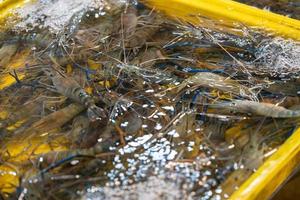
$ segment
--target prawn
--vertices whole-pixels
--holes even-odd
[[[99,122],[95,123],[91,123],[89,119],[85,116],[81,115],[81,116],[76,117],[73,121],[72,129],[69,135],[70,135],[71,140],[72,144],[71,148],[73,149],[80,148],[80,149],[84,148],[88,148],[94,146],[98,141],[99,136],[100,138],[101,131],[100,131],[106,122],[100,123]]]
[[[136,31],[126,38],[125,39],[124,44],[125,48],[130,48],[128,49],[135,48],[136,48],[144,46],[148,40],[152,38],[159,30],[161,27],[161,25],[163,22],[160,17],[156,15],[148,20],[148,22],[154,25],[145,25],[145,26],[141,28],[137,28]]]
[[[228,114],[241,113],[249,114],[257,116],[261,116],[277,118],[289,118],[300,117],[300,110],[290,110],[283,107],[268,103],[262,103],[253,101],[243,100],[234,100],[230,102],[229,102],[214,104],[209,105],[208,107],[211,108],[218,109],[219,114],[220,112]]]
[[[42,158],[43,162],[44,165],[50,164],[49,168],[50,167],[61,160],[64,160],[68,158],[79,157],[97,157],[98,154],[107,153],[111,152],[110,147],[114,146],[115,144],[119,139],[118,137],[112,137],[112,133],[111,132],[114,128],[114,127],[111,123],[104,131],[101,135],[101,138],[102,142],[97,142],[94,146],[86,148],[78,149],[73,149],[62,151],[52,151],[48,152],[45,154],[39,155],[39,158]],[[37,161],[41,159],[36,159]]]
[[[75,148],[80,146],[80,143],[82,139],[84,133],[86,133],[89,127],[89,121],[87,117],[83,116],[78,116],[73,120],[72,129],[70,133],[70,137],[72,144],[72,148]]]
[[[53,67],[46,67],[42,69],[51,80],[53,85],[54,86],[49,88],[49,89],[71,99],[78,103],[82,104],[83,105],[87,108],[87,113],[90,120],[93,121],[107,117],[106,116],[105,111],[101,108],[95,105],[95,102],[93,98],[85,92],[83,88],[79,85],[77,81],[71,77],[69,77],[61,72],[57,70]]]
[[[37,116],[44,112],[44,109],[47,108],[46,102],[48,102],[49,98],[49,97],[44,96],[40,96],[33,100],[30,100],[23,104],[21,109],[18,107],[9,112],[9,113],[6,119],[0,121],[0,128],[4,128],[14,124],[18,122],[19,121],[26,119],[26,121],[29,121],[28,118],[29,115],[32,119],[33,116]],[[60,101],[55,101],[56,104],[54,105],[56,106],[63,103],[65,101],[63,100],[58,100]]]
[[[14,56],[18,49],[18,45],[14,44],[7,44],[3,45],[0,49],[0,67],[6,67],[9,63],[12,57]]]
[[[79,157],[94,157],[98,155],[96,154],[100,154],[104,152],[108,152],[109,151],[109,147],[113,146],[114,140],[113,142],[109,140],[109,141],[98,144],[90,148],[80,149],[69,150],[63,151],[51,151],[39,157],[42,158],[43,162],[44,165],[50,164],[50,166],[60,161],[60,160],[64,160],[68,158]],[[42,160],[40,159],[39,159],[37,160]]]
[[[127,7],[127,8],[123,14],[122,12],[121,18],[122,30],[125,38],[126,38],[133,33],[134,33],[138,24],[138,22],[137,9],[135,7],[131,6]]]
[[[256,96],[253,91],[249,88],[240,84],[236,81],[216,74],[209,72],[200,72],[190,77],[177,86],[177,91],[180,92],[184,88],[189,85],[202,86],[206,87],[215,88],[222,91],[232,93],[236,95],[252,99],[256,99]],[[174,88],[171,88],[167,90],[171,90]]]
[[[24,131],[24,135],[35,134],[43,133],[60,127],[69,121],[86,108],[80,104],[74,103],[69,105],[68,106],[50,114],[35,122],[28,128]]]

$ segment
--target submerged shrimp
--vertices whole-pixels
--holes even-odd
[[[134,33],[138,24],[138,22],[137,9],[133,6],[129,6],[121,16],[121,20],[123,35],[124,33],[124,38],[126,38],[133,33]]]
[[[127,48],[135,48],[144,46],[152,37],[153,36],[158,32],[163,21],[158,15],[154,15],[154,16],[147,20],[146,22],[147,24],[140,28],[138,28],[134,31],[132,31],[133,33],[126,38],[125,37],[124,46]],[[129,26],[130,30],[134,29],[132,27],[132,26]]]
[[[50,88],[50,89],[63,95],[83,105],[87,108],[87,113],[90,120],[93,121],[100,119],[102,119],[106,117],[105,111],[101,108],[95,105],[95,102],[93,98],[85,92],[83,88],[76,82],[76,80],[71,77],[69,77],[61,72],[57,70],[52,67],[47,67],[43,69],[46,74],[52,81],[54,87]]]
[[[290,110],[283,107],[268,103],[262,103],[253,101],[243,100],[232,100],[234,101],[223,103],[221,103],[209,105],[210,108],[213,108],[218,109],[219,114],[220,113],[224,113],[228,114],[241,113],[249,114],[259,116],[263,116],[277,118],[287,118],[300,117],[300,110]]]
[[[155,63],[160,60],[164,60],[165,58],[162,53],[160,49],[155,47],[149,47],[151,48],[147,48],[144,52],[139,53],[141,54],[141,56],[135,57],[130,63],[134,65],[143,67],[144,68],[148,68],[148,69],[154,66]]]
[[[101,136],[101,142],[97,142],[94,146],[81,148],[77,149],[72,149],[64,151],[51,151],[44,154],[38,156],[43,158],[43,164],[47,165],[51,164],[52,165],[58,161],[73,157],[81,156],[86,157],[97,157],[98,154],[112,152],[109,147],[115,146],[117,141],[120,139],[117,137],[112,137],[112,132],[114,129],[114,124],[109,124],[102,133]],[[37,161],[39,160],[38,158]]]
[[[24,131],[24,135],[33,134],[43,133],[60,127],[72,119],[78,114],[84,110],[83,106],[79,104],[70,104],[70,105],[57,111],[50,114],[44,117],[38,121],[33,123],[31,126]]]
[[[18,46],[19,45],[13,44],[4,44],[0,49],[0,67],[6,67],[7,65],[10,61],[13,55],[17,52]]]
[[[246,97],[252,99],[256,99],[255,94],[248,88],[247,87],[240,84],[236,81],[216,74],[208,72],[204,72],[203,74],[202,72],[194,75],[185,80],[177,87],[177,91],[181,91],[184,88],[189,85],[203,86],[206,87],[215,88],[222,91],[227,92],[229,92],[239,96]]]
[[[22,109],[17,109],[10,112],[5,120],[1,120],[0,123],[0,128],[4,128],[9,126],[17,122],[26,118],[26,117],[34,115],[40,113],[42,110],[42,106],[40,106],[42,102],[42,99],[38,99],[30,102],[26,102],[22,107]]]
[[[74,148],[79,147],[84,134],[87,132],[90,122],[87,117],[83,116],[78,116],[73,120],[72,129],[70,133],[70,138],[72,142],[72,148]]]
[[[41,115],[45,115],[44,110],[49,109],[56,108],[64,103],[64,99],[53,97],[49,97],[40,95],[37,98],[31,99],[27,101],[19,107],[19,106],[13,108],[13,109],[9,110],[8,114],[6,118],[2,120],[0,120],[0,129],[2,128],[6,128],[20,121],[32,122],[32,119],[38,118]]]

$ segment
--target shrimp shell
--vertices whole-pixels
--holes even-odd
[[[44,71],[52,81],[54,87],[57,91],[59,93],[83,105],[88,109],[87,111],[89,118],[93,121],[106,117],[105,112],[102,108],[97,107],[93,98],[85,92],[85,90],[78,84],[76,80],[71,77],[69,77],[62,73],[52,67],[46,67],[48,68],[44,68]]]
[[[229,92],[234,94],[252,99],[256,99],[255,95],[251,92],[249,88],[240,84],[236,81],[216,74],[208,72],[204,72],[203,74],[202,72],[194,75],[190,77],[181,83],[178,87],[178,91],[180,91],[185,87],[188,85],[196,85],[214,88],[225,92]]]
[[[224,103],[216,104],[209,105],[210,108],[213,108],[218,109],[218,112],[224,112],[229,114],[238,113],[252,114],[252,115],[269,117],[278,118],[289,118],[300,117],[300,110],[290,110],[283,107],[268,103],[262,103],[253,101],[243,100],[232,100],[234,101]]]
[[[28,128],[23,133],[25,136],[33,134],[38,134],[53,130],[62,126],[69,121],[74,118],[74,117],[85,109],[85,107],[79,104],[73,103],[75,104],[70,104],[70,105],[57,111],[50,114],[44,117],[38,121],[34,123]]]

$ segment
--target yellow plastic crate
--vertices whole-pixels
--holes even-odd
[[[0,0],[0,31],[3,27],[4,29],[6,24],[6,18],[11,15],[12,15],[12,11],[17,8],[21,7],[26,3],[32,0]]]
[[[229,0],[143,0],[147,5],[156,8],[156,9],[164,12],[168,15],[187,21],[196,25],[199,24],[199,15],[207,17],[213,19],[217,20],[222,23],[232,23],[233,27],[237,23],[244,24],[253,28],[262,29],[266,31],[272,32],[281,36],[291,38],[296,40],[300,40],[300,21],[295,19],[290,18],[253,7],[249,6]]]
[[[261,29],[272,32],[280,36],[300,40],[300,21],[262,10],[232,1],[228,0],[143,0],[147,5],[155,8],[166,13],[166,14],[195,24],[199,23],[198,15],[201,14],[203,16],[218,20],[234,23],[236,22],[244,24],[252,27]],[[281,186],[299,165],[300,159],[300,128],[293,133],[293,134],[252,176],[229,198],[234,200],[239,199],[248,200],[257,199],[261,200],[270,198],[274,192]],[[11,10],[21,6],[31,0],[0,0],[0,21],[3,21],[10,14]]]

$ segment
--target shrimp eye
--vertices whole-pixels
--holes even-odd
[[[83,97],[87,96],[85,92],[81,91],[79,94],[79,97]]]

